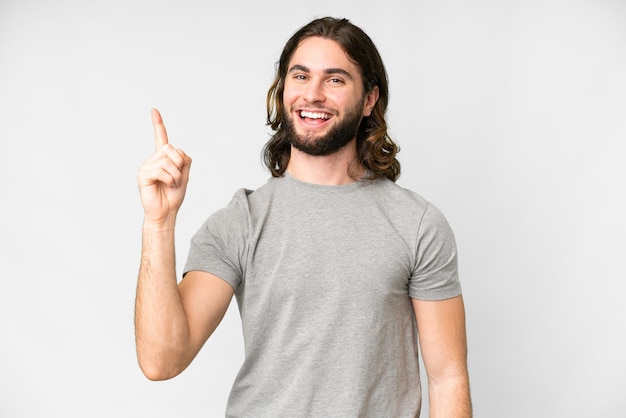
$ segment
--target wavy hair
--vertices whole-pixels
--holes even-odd
[[[283,124],[283,114],[284,104],[283,99],[284,85],[290,59],[297,48],[304,39],[315,36],[331,39],[339,44],[348,56],[360,68],[365,93],[378,86],[379,96],[370,116],[363,118],[357,132],[357,155],[361,163],[370,173],[369,179],[386,177],[395,182],[400,174],[400,164],[396,157],[399,148],[388,135],[385,116],[389,98],[387,73],[377,49],[370,37],[347,19],[326,17],[314,20],[297,31],[286,44],[281,54],[277,67],[276,76],[267,94],[267,123],[275,132],[263,148],[262,159],[274,177],[281,177],[286,170],[290,157],[291,146]]]

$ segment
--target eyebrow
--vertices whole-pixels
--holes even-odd
[[[343,69],[339,68],[329,68],[324,70],[324,73],[329,75],[334,74],[338,74],[343,75],[352,80],[353,76],[347,71]],[[288,71],[288,73],[291,73],[295,71],[300,71],[308,73],[311,72],[309,68],[302,65],[296,64],[295,63]]]

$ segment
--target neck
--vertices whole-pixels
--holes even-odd
[[[356,148],[356,140],[353,140],[340,150],[328,156],[314,156],[307,154],[292,147],[287,170],[291,176],[305,182],[323,185],[343,185],[355,182],[365,173],[365,168],[358,162]]]

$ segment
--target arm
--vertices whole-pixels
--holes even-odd
[[[228,307],[234,292],[233,288],[223,280],[206,272],[192,271],[177,286],[174,263],[173,231],[160,232],[143,229],[143,251],[137,288],[135,315],[136,345],[139,364],[144,374],[151,380],[165,380],[180,374],[193,360],[203,345],[220,323]]]
[[[171,378],[185,369],[220,322],[233,295],[233,289],[224,281],[208,273],[190,272],[181,283],[177,285],[175,262],[174,227],[177,214],[185,195],[191,160],[185,153],[168,144],[167,135],[160,114],[153,109],[152,118],[155,130],[156,153],[141,166],[138,177],[144,213],[141,262],[138,281],[135,310],[135,324],[137,353],[140,366],[145,375],[152,380],[161,380]]]
[[[467,353],[464,306],[462,296],[439,301],[425,301],[412,299],[417,322],[420,347],[428,378],[430,416],[434,418],[468,418],[472,416],[467,365]]]

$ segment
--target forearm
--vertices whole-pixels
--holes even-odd
[[[472,418],[472,410],[469,386],[469,379],[467,373],[437,382],[433,382],[429,381],[429,406],[431,418]]]
[[[185,349],[188,345],[189,337],[189,330],[177,283],[175,259],[174,230],[173,224],[170,228],[155,228],[151,225],[144,224],[142,240],[142,254],[137,289],[135,311],[135,322],[137,353],[140,366],[148,378],[155,380],[161,380],[173,377],[184,368]]]
[[[436,301],[430,301],[412,300],[416,316],[420,347],[428,377],[429,402],[431,418],[468,418],[472,416],[467,363],[467,347],[463,298],[459,295],[453,298]]]

